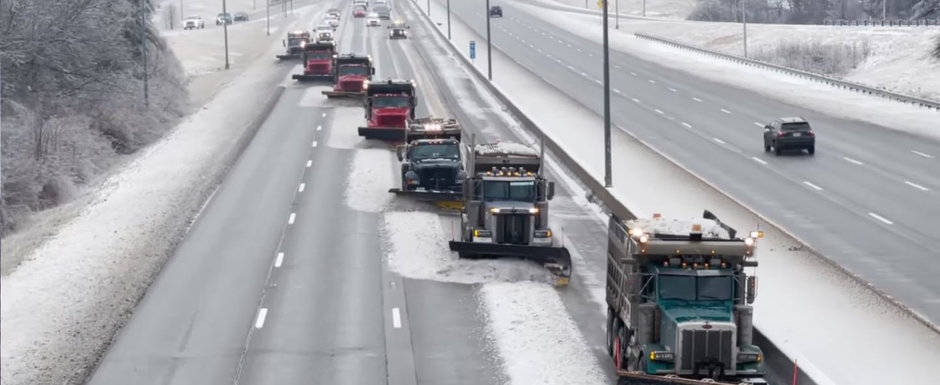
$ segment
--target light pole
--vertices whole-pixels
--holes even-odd
[[[882,0],[883,8],[883,14],[882,19],[883,21],[886,20],[886,6],[887,0]]]
[[[140,14],[141,12],[140,21],[140,41],[142,58],[143,72],[143,80],[144,94],[145,108],[149,108],[149,84],[147,59],[146,38],[146,8],[143,0],[139,0]]]
[[[180,17],[181,21],[185,21],[185,19],[183,7],[183,0],[180,0]],[[184,23],[184,27],[185,29],[185,25]]]
[[[492,81],[492,54],[491,45],[492,47],[491,39],[490,16],[490,4],[489,0],[485,0],[486,8],[485,12],[486,22],[487,46],[488,80]]]
[[[227,13],[226,0],[222,0],[223,8],[223,20],[222,20],[224,35],[225,59],[225,68],[226,70],[230,69],[229,56],[228,44],[227,31],[228,20],[227,18],[228,14]]]
[[[451,40],[451,15],[450,4],[450,0],[447,0],[447,26],[448,40]]]
[[[742,11],[743,33],[743,47],[744,57],[746,58],[748,57],[747,48],[747,40],[746,7],[746,0],[742,0]]]
[[[610,111],[609,47],[608,30],[608,4],[607,0],[601,0],[603,3],[603,79],[604,84],[603,88],[604,92],[604,135],[605,141],[604,145],[605,163],[605,187],[609,188],[612,187],[611,163],[611,135],[610,128],[611,124]]]
[[[615,0],[615,28],[619,30],[619,0]]]
[[[270,37],[270,0],[266,0],[266,35]]]
[[[642,5],[642,16],[645,17],[646,15],[646,0],[643,0]]]
[[[428,0],[427,3],[427,14],[430,19],[431,15],[430,0]]]

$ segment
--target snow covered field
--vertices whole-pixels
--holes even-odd
[[[643,16],[643,8],[645,3],[645,16],[653,18],[676,19],[684,20],[694,9],[696,2],[695,0],[667,0],[655,1],[633,0],[611,0],[609,11],[612,15],[618,5],[620,15]],[[554,2],[578,8],[599,11],[596,0],[551,0]]]
[[[182,123],[167,137],[144,151],[131,163],[88,195],[90,203],[73,219],[62,224],[52,237],[26,257],[26,261],[0,281],[3,288],[0,298],[0,328],[5,331],[0,336],[0,382],[7,384],[59,384],[80,383],[109,343],[114,332],[119,329],[196,214],[258,125],[256,119],[279,93],[277,85],[284,80],[279,71],[272,71],[270,59],[281,47],[255,41],[256,59],[237,61],[230,71],[222,73],[212,82],[199,83],[196,100],[210,101]],[[218,55],[206,49],[199,31],[170,40],[170,44],[189,70],[194,62],[218,61]],[[318,9],[308,7],[280,23],[284,28],[306,21]]]
[[[763,226],[766,237],[759,242],[760,287],[756,305],[755,323],[762,332],[819,384],[882,385],[888,383],[926,384],[935,382],[934,374],[921,369],[940,361],[940,335],[830,264],[807,252],[783,231]],[[638,215],[660,212],[666,217],[691,218],[700,216],[703,208],[710,209],[732,226],[741,229],[752,229],[760,219],[736,202],[686,172],[622,131],[614,131],[614,165],[625,165],[657,175],[644,189],[613,190],[616,196]],[[600,129],[569,130],[569,126],[602,127],[601,117],[581,107],[498,51],[494,51],[493,69],[501,74],[494,84],[518,106],[571,155],[599,180],[603,174],[603,159],[596,149],[604,140]],[[482,40],[463,25],[455,23],[452,27],[454,47],[465,47],[471,39]],[[614,186],[627,186],[630,180],[620,167],[614,169]],[[596,274],[595,280],[603,281],[603,271],[587,272],[575,265],[578,274]],[[895,356],[861,352],[905,351],[909,354]],[[485,73],[486,57],[477,56],[476,66]],[[728,63],[717,63],[699,59],[702,65],[729,67]],[[431,13],[442,14],[439,7]],[[876,370],[885,366],[892,370]],[[535,93],[539,98],[526,97]]]

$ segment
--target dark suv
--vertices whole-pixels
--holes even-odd
[[[489,16],[492,18],[497,17],[502,18],[503,14],[502,10],[500,6],[492,6],[489,11]]]
[[[780,155],[783,150],[794,149],[802,150],[806,149],[811,156],[815,151],[815,134],[810,125],[803,117],[776,118],[764,127],[763,139],[764,151],[769,152],[772,148],[776,155]]]

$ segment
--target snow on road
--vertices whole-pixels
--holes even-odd
[[[392,194],[388,193],[389,186],[393,186],[392,169],[392,160],[393,154],[387,149],[361,149],[354,152],[354,158],[347,170],[349,174],[346,187],[345,201],[348,206],[356,210],[371,212],[380,212],[387,206]]]
[[[356,107],[338,107],[333,109],[327,145],[332,148],[341,149],[353,149],[364,148],[368,146],[368,142],[358,135],[358,127],[364,125],[363,109],[360,105]],[[326,96],[320,95],[321,99]]]

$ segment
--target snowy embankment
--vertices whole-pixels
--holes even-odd
[[[280,92],[285,71],[272,67],[270,56],[281,47],[264,44],[258,60],[242,62],[229,73],[218,76],[219,84],[203,83],[203,97],[212,100],[174,129],[173,133],[140,154],[136,159],[93,192],[92,202],[76,218],[61,226],[53,237],[31,253],[19,267],[1,280],[0,339],[0,381],[4,384],[73,384],[82,382],[131,312],[225,172],[247,143]],[[170,41],[172,49],[187,44],[202,45],[197,31],[190,40]],[[308,17],[285,18],[286,26]],[[198,53],[182,61],[201,59]],[[310,14],[313,9],[296,12]]]
[[[935,382],[934,373],[922,369],[940,362],[940,336],[921,322],[827,262],[807,251],[784,231],[764,225],[765,237],[759,242],[760,286],[756,304],[755,324],[776,346],[819,384],[882,385],[888,383],[926,384]],[[755,214],[623,132],[615,129],[613,136],[614,186],[630,186],[633,180],[625,166],[658,177],[644,180],[642,189],[612,189],[615,196],[637,215],[645,216],[659,211],[664,217],[687,218],[700,217],[703,208],[711,209],[725,222],[738,229],[752,229],[759,220]],[[499,75],[493,84],[503,93],[598,180],[603,176],[603,154],[597,151],[603,141],[602,118],[572,100],[498,51],[494,51],[493,68]],[[727,63],[675,54],[670,65],[688,65],[692,62],[726,71],[748,72]],[[483,40],[459,21],[452,24],[453,46],[466,47],[470,40]],[[478,50],[476,64],[479,71],[486,72],[485,50]],[[593,274],[596,281],[603,282],[605,272],[577,270],[579,275]],[[651,53],[658,59],[661,54],[648,47],[638,47],[635,54]],[[864,354],[858,352],[886,352],[903,351],[904,355]],[[774,83],[777,79],[763,73],[764,82]],[[445,11],[438,6],[431,13],[439,15]],[[927,128],[927,119],[916,127]],[[631,47],[643,44],[625,43]],[[585,129],[573,130],[569,127],[581,127]]]
[[[937,27],[842,27],[811,25],[747,24],[748,57],[783,65],[791,61],[814,60],[810,65],[835,69],[836,76],[845,80],[904,94],[940,101],[940,59],[929,56],[940,34]],[[611,29],[611,39],[625,36],[630,39],[633,33],[644,33],[728,54],[743,56],[743,27],[741,23],[631,18],[621,18],[619,30]],[[577,0],[527,0],[537,4],[577,3]],[[589,30],[598,30],[598,16],[578,15],[591,21],[591,26],[582,25]],[[566,21],[572,13],[564,13]],[[647,16],[658,17],[648,11]],[[819,63],[820,58],[830,63]],[[584,8],[569,7],[579,11]]]

